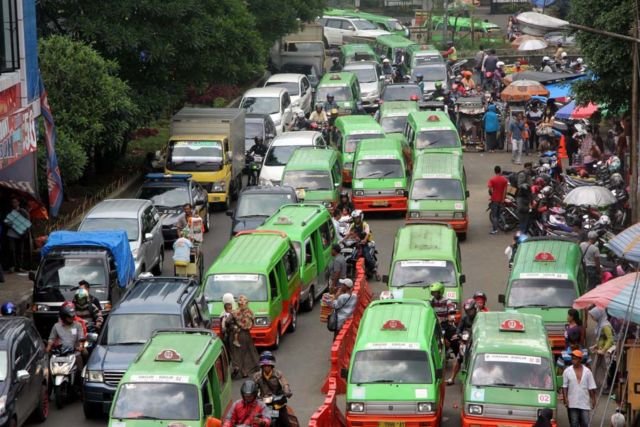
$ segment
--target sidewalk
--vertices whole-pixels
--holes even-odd
[[[5,272],[4,274],[5,282],[0,284],[0,304],[10,301],[14,303],[18,308],[18,314],[24,315],[30,307],[33,288],[33,282],[28,279],[28,273],[17,273],[9,274]]]

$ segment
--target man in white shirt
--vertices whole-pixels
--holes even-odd
[[[596,407],[596,384],[592,373],[588,367],[582,365],[583,353],[579,350],[574,350],[571,352],[572,360],[572,365],[563,372],[563,381],[562,392],[565,405],[568,409],[569,419],[571,427],[589,427],[589,412]]]

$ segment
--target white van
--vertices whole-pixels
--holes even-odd
[[[293,114],[291,98],[287,90],[281,87],[264,87],[250,89],[244,94],[240,103],[240,108],[245,110],[248,113],[270,114],[278,134],[282,133],[289,125],[293,119]]]
[[[295,132],[287,132],[276,137],[268,149],[260,172],[260,185],[280,185],[285,166],[293,153],[297,148],[306,146],[325,147],[329,147],[320,132],[312,131],[297,131]]]

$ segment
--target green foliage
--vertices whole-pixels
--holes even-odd
[[[57,152],[63,178],[68,184],[77,180],[85,173],[87,166],[114,166],[116,159],[111,159],[111,153],[120,153],[126,141],[126,136],[135,123],[137,108],[129,96],[130,88],[116,76],[118,69],[116,62],[104,60],[97,51],[87,45],[64,36],[53,36],[42,40],[39,45],[40,67],[56,122],[58,137]],[[110,158],[112,163],[103,161]]]
[[[299,19],[303,22],[307,22],[312,20],[321,15],[325,5],[325,0],[248,0],[248,4],[249,10],[253,13],[256,18],[257,28],[268,48],[282,35],[296,31],[298,29]]]
[[[596,76],[597,80],[586,80],[574,84],[577,100],[580,104],[592,101],[602,104],[607,104],[610,110],[618,110],[630,104],[632,66],[631,43],[617,39],[583,31],[577,31],[577,38],[584,59]],[[628,36],[632,28],[634,12],[633,0],[571,0],[571,6],[568,20],[573,23]]]

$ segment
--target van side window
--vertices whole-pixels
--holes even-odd
[[[340,150],[342,146],[342,135],[340,131],[336,129],[335,134],[335,141],[334,141],[336,148]]]
[[[278,287],[277,276],[276,272],[275,267],[271,270],[269,274],[269,282],[271,294],[271,299],[274,299],[278,297]]]
[[[195,301],[189,304],[189,310],[194,327],[204,327],[202,317],[199,311]]]
[[[223,353],[221,353],[219,357],[216,359],[215,364],[216,374],[218,378],[218,380],[222,388],[222,384],[226,381],[228,366],[227,368],[226,358],[225,358]]]
[[[203,407],[203,411],[204,411],[204,407],[208,405],[212,405],[210,393],[209,388],[209,382],[206,378],[201,387],[201,391]],[[211,414],[204,413],[205,416],[209,415],[213,415]]]
[[[305,240],[305,263],[306,265],[310,264],[313,260],[312,243],[310,239]]]
[[[284,257],[284,261],[285,271],[288,279],[291,279],[293,275],[295,275],[298,269],[297,255],[294,249],[291,247],[287,252]]]
[[[335,232],[335,229],[332,224],[329,224],[329,222],[324,222],[320,227],[320,232],[322,239],[322,246],[326,249],[330,246],[333,241],[334,236]]]

